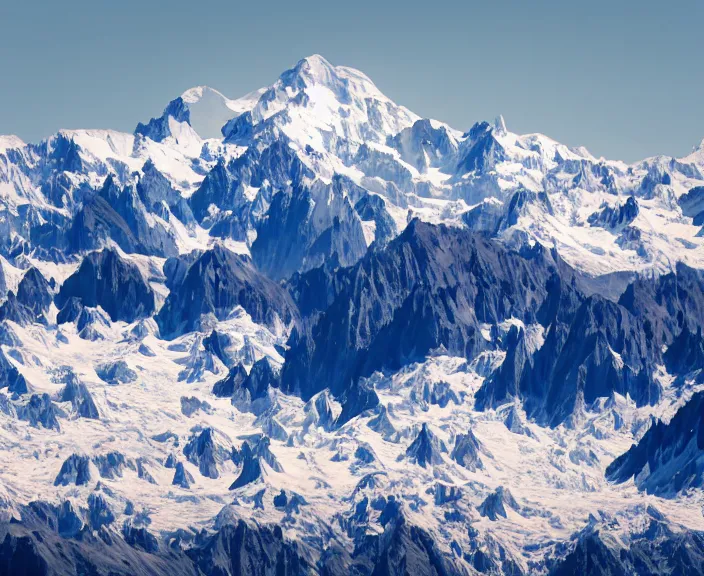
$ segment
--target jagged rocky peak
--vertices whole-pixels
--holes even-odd
[[[235,391],[241,388],[243,382],[247,379],[248,373],[243,363],[240,362],[229,370],[228,375],[223,379],[215,383],[212,391],[215,396],[232,398]]]
[[[279,388],[280,368],[273,365],[271,360],[266,356],[255,362],[249,373],[239,386],[236,386],[233,391],[232,402],[240,411],[250,411],[256,414],[261,414],[268,406],[268,397],[270,389]]]
[[[368,424],[369,428],[380,434],[386,441],[397,441],[399,434],[391,419],[388,406],[380,405],[377,408],[377,414],[369,420]]]
[[[503,421],[507,429],[513,433],[530,437],[534,437],[534,436],[523,416],[519,407],[516,403],[511,403],[505,414]]]
[[[419,432],[416,437],[407,449],[405,454],[406,458],[424,468],[431,466],[443,464],[444,460],[442,454],[447,452],[447,449],[442,441],[432,432],[427,424],[423,423]]]
[[[598,399],[610,397],[613,392],[630,396],[639,406],[655,404],[660,398],[661,386],[652,376],[653,367],[660,359],[660,352],[646,333],[642,320],[634,316],[622,306],[597,295],[593,295],[583,301],[570,320],[569,328],[560,322],[550,327],[543,346],[535,355],[532,362],[524,367],[520,382],[520,389],[527,414],[542,423],[556,426],[567,420],[576,408],[578,398],[588,406]]]
[[[480,453],[487,453],[484,447],[476,437],[471,429],[465,434],[458,434],[455,440],[455,444],[451,456],[452,459],[466,469],[473,472],[484,468]]]
[[[335,279],[327,284],[335,287],[331,305],[320,315],[315,316],[312,329],[291,338],[282,372],[282,390],[287,391],[299,390],[306,400],[326,386],[336,398],[347,397],[341,417],[348,418],[376,405],[375,393],[352,385],[361,377],[369,376],[376,370],[396,370],[407,363],[422,359],[433,351],[443,348],[450,354],[471,359],[493,345],[482,336],[481,323],[495,324],[513,317],[532,323],[539,315],[548,324],[549,298],[560,298],[560,292],[553,289],[554,279],[558,273],[557,264],[551,253],[538,245],[520,253],[508,250],[501,243],[474,235],[468,230],[428,224],[414,219],[402,234],[380,250],[372,250],[354,267],[338,270]]]
[[[98,454],[93,456],[91,460],[98,470],[101,478],[110,479],[121,478],[124,472],[127,468],[134,469],[134,462],[118,451],[112,451],[104,454]]]
[[[48,312],[53,298],[53,290],[49,283],[37,268],[31,267],[23,276],[18,286],[17,293],[17,301],[33,312],[35,318],[41,318]]]
[[[241,306],[257,323],[266,324],[274,329],[281,328],[297,318],[296,306],[283,288],[258,272],[248,257],[234,253],[217,243],[213,248],[202,254],[189,266],[179,285],[172,284],[170,293],[156,317],[162,337],[172,338],[186,332],[197,330],[201,327],[201,316],[211,314],[219,320],[224,320],[237,306]]]
[[[681,332],[667,349],[663,358],[668,371],[672,374],[686,374],[704,369],[704,338],[701,325],[693,332],[686,323]]]
[[[90,482],[91,478],[90,461],[89,457],[84,455],[73,454],[64,461],[58,474],[54,482],[54,486],[65,486],[73,484],[77,486],[86,485]]]
[[[175,469],[174,476],[172,481],[172,485],[181,487],[188,490],[195,481],[193,477],[190,473],[186,468],[183,463],[179,461],[175,465]]]
[[[517,511],[520,511],[520,506],[516,501],[509,490],[500,485],[496,490],[488,495],[478,508],[480,515],[494,521],[498,520],[499,517],[507,518],[507,508]]]
[[[139,123],[135,130],[135,135],[141,135],[150,138],[156,142],[160,142],[173,135],[171,128],[179,124],[186,124],[190,126],[190,113],[188,107],[181,96],[169,102],[161,117],[157,118],[153,118],[146,124]]]
[[[69,369],[64,378],[65,385],[59,395],[59,402],[70,402],[73,409],[78,416],[91,419],[99,419],[100,417],[98,409],[85,383],[81,382],[73,371]]]
[[[103,495],[99,493],[93,492],[88,496],[88,520],[91,526],[95,530],[100,530],[103,526],[107,526],[115,521],[116,517],[107,501]]]
[[[63,412],[52,402],[51,397],[46,393],[41,394],[32,394],[27,399],[26,395],[16,407],[17,417],[21,420],[25,420],[33,427],[37,428],[42,427],[46,429],[52,429],[59,433],[61,428],[58,419],[59,416],[64,416]]]
[[[53,299],[53,288],[36,267],[32,266],[24,274],[17,287],[16,295],[13,291],[8,291],[7,298],[0,308],[0,319],[10,320],[21,325],[28,325],[33,323],[48,324],[47,315]]]
[[[29,387],[25,378],[11,360],[9,359],[4,351],[0,348],[0,388],[7,387],[9,392],[15,395],[23,395],[28,393]]]
[[[105,382],[112,385],[128,384],[137,380],[137,373],[131,369],[125,360],[116,360],[99,364],[95,367],[95,371],[99,378]]]
[[[232,448],[226,438],[220,433],[209,427],[198,432],[194,432],[183,451],[187,459],[199,468],[201,474],[206,477],[215,479],[219,477],[219,471],[218,466],[220,465],[231,457]]]
[[[505,149],[497,139],[497,134],[494,126],[487,122],[476,122],[464,136],[465,140],[461,143],[458,153],[459,158],[456,170],[459,175],[472,172],[484,172],[493,168],[499,163],[507,159],[507,155]]]
[[[123,321],[130,322],[152,314],[155,309],[155,297],[153,291],[135,264],[124,258],[114,249],[106,248],[99,252],[93,252],[86,255],[77,271],[64,281],[56,297],[57,307],[61,308],[72,298],[78,298],[83,306],[94,307],[99,306],[108,313],[112,321]]]
[[[606,204],[588,217],[589,225],[612,229],[620,227],[624,227],[632,223],[637,217],[640,211],[638,202],[634,196],[629,196],[624,203],[613,206]]]
[[[684,194],[678,198],[678,203],[684,216],[693,218],[693,225],[699,225],[704,224],[704,186],[696,186],[691,188]]]
[[[66,234],[68,246],[71,251],[78,254],[108,246],[115,242],[125,253],[135,253],[166,257],[179,254],[173,232],[167,224],[170,217],[168,204],[163,204],[165,211],[157,208],[161,219],[152,218],[140,196],[140,186],[130,180],[127,185],[121,186],[116,177],[111,174],[106,177],[102,187],[84,201]],[[178,210],[178,203],[173,209],[183,216]]]
[[[464,135],[435,120],[421,119],[390,101],[362,74],[315,57],[305,58],[269,87],[234,101],[207,87],[189,89],[133,135],[101,130],[65,131],[35,146],[0,137],[0,388],[3,464],[0,492],[0,567],[19,575],[41,566],[60,574],[355,574],[559,574],[594,570],[612,574],[701,573],[704,536],[696,530],[701,479],[701,402],[695,393],[703,382],[704,262],[698,230],[704,226],[704,157],[701,150],[683,159],[661,157],[628,166],[561,145],[539,134],[521,136],[508,132],[503,119],[477,123]],[[644,511],[621,482],[668,499],[666,510],[689,526],[676,526],[655,511]],[[19,503],[54,480],[52,502]],[[633,440],[638,443],[609,467],[605,483],[600,463]],[[691,396],[673,418],[647,427],[650,412],[667,417]],[[18,462],[48,470],[52,477],[13,469]],[[597,510],[586,531],[579,532],[588,508]],[[531,507],[518,505],[508,491],[518,492]],[[63,363],[76,371],[58,378]]]
[[[250,446],[249,442],[245,441],[242,446],[237,455],[237,459],[241,465],[241,469],[239,475],[231,485],[229,489],[234,490],[255,482],[260,479],[262,475],[262,471],[258,456],[254,452]]]
[[[704,484],[704,477],[700,464],[704,451],[704,392],[698,391],[676,413],[668,423],[657,421],[647,431],[644,436],[625,453],[612,462],[606,469],[607,480],[618,483],[625,482],[632,478],[639,489],[658,496],[671,497],[688,488],[701,488]]]
[[[206,401],[193,396],[189,397],[183,395],[180,400],[181,406],[181,411],[185,416],[190,417],[202,412],[208,414],[213,413],[213,407]]]

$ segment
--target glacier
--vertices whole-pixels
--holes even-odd
[[[417,115],[386,97],[364,73],[312,56],[301,60],[271,84],[234,100],[205,85],[191,88],[129,134],[110,130],[63,130],[38,144],[0,135],[0,573],[53,575],[418,574],[704,574],[704,426],[702,422],[704,375],[704,141],[683,158],[659,156],[631,164],[600,158],[540,134],[514,134],[502,116],[461,130]]]

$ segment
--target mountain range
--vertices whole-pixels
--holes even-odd
[[[684,158],[659,156],[631,164],[603,159],[540,134],[515,135],[501,117],[460,130],[418,115],[386,98],[366,75],[315,55],[300,61],[271,84],[236,100],[204,85],[188,90],[130,134],[107,130],[64,130],[39,143],[26,144],[13,135],[0,139],[0,573],[38,575],[448,574],[561,575],[704,574],[704,141]]]

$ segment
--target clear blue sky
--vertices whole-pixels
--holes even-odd
[[[217,0],[0,0],[0,133],[14,133],[31,142],[63,128],[109,128],[132,131],[137,122],[159,114],[168,101],[193,85],[208,84],[233,98],[274,81],[282,71],[304,56],[318,52],[332,62],[362,69],[391,98],[423,116],[437,118],[463,131],[476,121],[504,114],[509,129],[519,132],[541,131],[569,145],[585,145],[595,154],[629,161],[660,153],[684,155],[704,137],[704,3],[700,0],[662,1],[453,1],[437,0],[317,2],[308,0],[228,2]]]

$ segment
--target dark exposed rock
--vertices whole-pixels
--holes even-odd
[[[4,351],[0,349],[0,388],[4,388],[7,387],[9,392],[20,395],[28,393],[28,384],[24,377],[14,365],[7,357]]]
[[[409,362],[423,359],[425,355],[442,346],[449,353],[470,358],[490,346],[481,335],[480,323],[495,324],[513,316],[529,323],[538,320],[550,324],[555,316],[562,292],[553,290],[554,276],[564,273],[569,281],[570,272],[538,245],[532,251],[512,252],[493,242],[474,235],[467,231],[413,221],[402,234],[382,250],[372,250],[356,266],[338,271],[336,280],[327,284],[337,290],[331,305],[306,328],[292,333],[282,373],[282,388],[286,391],[299,391],[305,400],[328,385],[335,398],[346,396],[340,421],[344,421],[377,404],[376,394],[353,384],[377,370],[395,370]]]
[[[190,112],[188,106],[180,96],[169,103],[160,117],[151,119],[147,124],[139,123],[135,129],[134,134],[147,137],[156,142],[161,142],[172,134],[169,125],[170,119],[180,123],[188,123],[190,126]]]
[[[590,215],[588,221],[590,225],[611,229],[628,225],[639,215],[639,204],[633,196],[629,196],[624,204],[620,204],[614,207],[607,205],[603,206],[600,210]]]
[[[239,384],[235,382],[232,399],[232,403],[241,411],[248,411],[259,414],[266,409],[269,388],[279,388],[279,372],[274,370],[270,361],[266,356],[255,363],[246,378]]]
[[[212,413],[212,408],[210,404],[195,397],[190,397],[182,396],[180,400],[181,406],[181,411],[185,416],[189,417],[200,411],[207,413]]]
[[[549,576],[629,576],[635,574],[646,574],[654,576],[663,576],[673,574],[692,576],[700,574],[704,563],[704,533],[695,530],[687,531],[674,530],[662,519],[651,517],[644,532],[630,535],[627,546],[623,546],[619,540],[595,527],[589,527],[577,534],[569,552],[552,566]]]
[[[76,320],[76,327],[79,332],[79,334],[85,330],[89,330],[102,328],[106,328],[110,326],[110,320],[99,308],[91,308],[81,307],[80,312]]]
[[[704,369],[704,338],[702,334],[701,326],[697,328],[697,332],[692,332],[686,323],[683,329],[668,348],[664,355],[665,366],[671,374],[686,374],[696,370]]]
[[[31,267],[24,275],[18,286],[17,293],[17,300],[34,313],[35,318],[41,317],[47,313],[50,307],[52,300],[52,290],[49,284],[42,274],[35,267]]]
[[[410,574],[441,576],[467,574],[466,569],[442,552],[430,534],[421,528],[407,522],[403,515],[397,513],[393,518],[385,523],[384,533],[380,535],[368,535],[356,546],[352,567],[346,569],[352,573],[369,574],[389,576],[400,574],[412,575]],[[324,560],[323,574],[329,575],[345,573],[345,567],[335,565],[335,560],[342,560],[329,554]]]
[[[102,455],[94,456],[92,461],[98,469],[101,477],[107,479],[114,479],[117,477],[122,477],[124,470],[129,466],[133,468],[134,467],[133,463],[128,462],[124,455],[116,450]]]
[[[71,228],[67,232],[67,243],[74,252],[82,252],[99,248],[109,239],[113,239],[126,253],[136,253],[141,247],[138,240],[122,217],[112,208],[107,200],[98,194],[94,195],[86,201],[74,218]]]
[[[531,437],[534,437],[532,432],[530,430],[520,414],[518,408],[515,404],[512,404],[504,417],[504,423],[508,430],[514,433]]]
[[[111,240],[118,244],[125,253],[139,253],[165,257],[178,254],[176,243],[170,232],[157,220],[150,221],[147,215],[147,210],[140,197],[138,189],[131,184],[121,189],[113,176],[108,176],[100,189],[86,200],[74,219],[71,227],[67,234],[68,247],[75,252],[83,252],[102,248]]]
[[[48,394],[45,393],[41,395],[33,394],[29,397],[26,403],[17,406],[17,417],[21,420],[29,422],[31,426],[37,427],[42,426],[48,429],[60,430],[58,417],[62,413],[55,405]]]
[[[261,270],[270,277],[278,280],[291,277],[295,272],[308,270],[321,265],[327,260],[333,259],[345,267],[354,264],[365,252],[367,247],[360,218],[349,201],[362,191],[343,176],[335,176],[329,185],[316,180],[310,187],[295,182],[273,197],[266,218],[261,221],[257,229],[257,237],[251,248],[253,260]]]
[[[704,224],[704,186],[692,187],[687,193],[686,193],[679,197],[678,202],[684,216],[690,217],[694,220],[693,225],[699,225]]]
[[[203,476],[215,479],[219,478],[218,464],[223,462],[229,458],[231,454],[230,450],[216,442],[215,433],[212,428],[205,428],[200,433],[194,434],[184,448],[184,454],[189,461],[199,467],[200,472]]]
[[[124,360],[113,361],[97,365],[95,368],[96,373],[101,379],[109,384],[114,385],[125,384],[133,382],[137,379],[137,375],[127,364]]]
[[[220,359],[223,364],[229,369],[233,368],[237,364],[235,356],[231,351],[233,339],[229,334],[216,331],[218,330],[214,330],[202,341],[204,349],[215,356]]]
[[[59,511],[57,521],[58,519],[57,532],[64,538],[73,538],[79,536],[84,526],[84,522],[70,501],[66,500],[62,504]]]
[[[135,463],[137,472],[139,478],[142,479],[151,484],[157,484],[157,482],[154,478],[149,472],[145,466],[147,462],[145,458],[140,457],[136,459]]]
[[[428,466],[438,465],[444,463],[442,453],[447,451],[442,441],[437,438],[430,430],[426,423],[423,423],[420,431],[414,440],[407,449],[405,454],[407,458],[424,468]]]
[[[459,158],[456,170],[458,175],[464,174],[470,172],[484,172],[490,169],[498,163],[506,159],[506,152],[495,137],[494,132],[494,128],[487,122],[479,122],[474,124],[466,135],[467,139],[462,144],[458,152]]]
[[[18,301],[14,292],[9,290],[7,298],[0,308],[0,320],[6,321],[10,321],[23,326],[31,324],[34,320],[34,315],[30,309],[23,305]]]
[[[138,349],[138,352],[142,355],[148,357],[154,357],[157,355],[156,354],[150,347],[143,343],[141,343]]]
[[[101,494],[95,493],[91,493],[88,498],[89,516],[88,516],[91,527],[95,530],[100,530],[101,527],[111,524],[115,520],[115,516],[107,502]]]
[[[175,471],[172,483],[174,485],[180,486],[181,488],[188,489],[195,482],[193,477],[184,466],[183,462],[178,462],[175,467]]]
[[[236,480],[232,484],[229,489],[234,490],[256,481],[260,478],[262,473],[259,461],[259,457],[250,446],[249,442],[245,441],[242,446],[238,454],[237,458],[242,465],[240,473]]]
[[[515,325],[510,328],[505,340],[506,356],[503,362],[496,371],[487,378],[475,395],[475,409],[482,410],[495,407],[503,403],[507,400],[520,395],[520,380],[528,363],[528,370],[532,365],[532,357],[525,344],[525,331]]]
[[[125,542],[132,547],[146,552],[152,554],[156,553],[159,549],[159,544],[157,538],[152,534],[143,526],[137,527],[134,526],[128,522],[124,523],[122,532]]]
[[[369,420],[368,425],[371,429],[378,433],[388,441],[394,440],[398,433],[390,419],[387,407],[381,405],[377,408],[378,412],[376,416]]]
[[[18,347],[22,346],[22,342],[15,332],[7,322],[3,321],[4,322],[0,322],[0,345],[11,347]]]
[[[52,292],[48,282],[36,268],[31,267],[24,275],[17,288],[17,294],[10,291],[6,300],[0,308],[0,320],[10,320],[21,325],[27,325],[35,322],[43,324],[47,323],[46,315],[52,302]]]
[[[543,345],[524,370],[520,382],[520,391],[527,414],[541,423],[556,426],[566,420],[572,413],[580,397],[587,404],[616,393],[630,396],[640,406],[655,403],[660,397],[660,387],[652,377],[652,370],[659,357],[659,352],[648,339],[641,321],[621,306],[597,296],[590,296],[578,309],[569,327],[558,323],[550,327]]]
[[[519,511],[520,507],[508,489],[504,488],[503,486],[499,486],[495,491],[488,495],[478,508],[480,515],[489,519],[495,521],[500,517],[506,518],[507,514],[506,509],[507,507],[515,511]]]
[[[71,297],[78,297],[84,306],[93,307],[99,306],[108,313],[112,321],[122,321],[130,322],[153,313],[155,308],[155,301],[153,292],[135,264],[121,258],[115,250],[106,248],[100,252],[94,252],[86,255],[78,270],[63,283],[56,298],[57,307],[62,308]]]
[[[639,277],[629,285],[619,299],[619,303],[635,316],[642,320],[646,340],[658,348],[670,344],[687,323],[690,332],[695,333],[700,326],[704,325],[704,271],[694,269],[680,262],[676,266],[674,271],[656,278]]]
[[[281,528],[252,528],[241,520],[235,525],[225,525],[199,549],[186,552],[202,574],[246,574],[254,576],[303,576],[311,573],[313,569],[298,551],[296,545],[284,540]]]
[[[455,441],[455,445],[451,454],[451,458],[466,469],[471,471],[482,470],[484,467],[479,453],[483,451],[483,447],[474,434],[471,429],[465,434],[459,434]]]
[[[636,485],[639,489],[655,495],[670,497],[690,487],[700,487],[704,485],[704,471],[699,461],[704,453],[704,392],[696,392],[685,405],[681,407],[667,424],[661,421],[655,422],[648,430],[643,437],[626,452],[611,463],[606,470],[606,479],[621,484],[634,476]]]
[[[234,367],[231,368],[226,378],[216,382],[213,388],[213,395],[220,397],[232,397],[235,389],[239,389],[247,377],[247,373],[244,364],[240,363]]]
[[[442,505],[454,502],[461,499],[462,495],[462,490],[456,486],[451,486],[441,483],[436,483],[433,490],[434,500],[436,505]]]
[[[90,461],[88,457],[74,454],[65,460],[54,482],[54,486],[65,486],[73,484],[77,486],[83,485],[87,485],[91,478],[90,471]]]
[[[156,317],[162,337],[174,337],[186,331],[198,330],[202,314],[212,314],[219,320],[225,319],[236,306],[240,306],[258,323],[273,325],[279,320],[286,324],[296,317],[295,306],[286,292],[277,284],[269,280],[257,271],[248,257],[233,253],[220,245],[216,245],[191,264],[180,285],[173,287],[163,306]]]
[[[396,223],[389,213],[386,207],[386,202],[382,196],[367,193],[355,204],[354,208],[362,221],[373,221],[375,224],[375,237],[374,241],[379,245],[383,245],[387,243],[396,236],[398,232]]]
[[[57,314],[57,323],[60,324],[77,321],[83,310],[83,307],[81,298],[73,296],[66,300],[62,307]]]
[[[70,402],[74,410],[80,417],[94,419],[99,419],[99,412],[92,397],[85,384],[79,381],[76,375],[71,371],[67,377],[65,386],[60,393],[59,398],[59,402]]]

